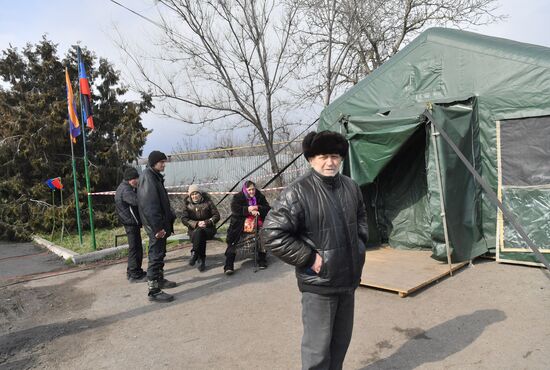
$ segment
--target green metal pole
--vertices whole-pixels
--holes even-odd
[[[78,190],[77,180],[76,173],[76,163],[74,153],[74,149],[73,144],[72,137],[70,134],[69,139],[70,137],[71,151],[72,164],[73,180],[74,186],[75,208],[77,220],[77,224],[80,246],[82,246],[83,242],[82,228],[80,214],[80,210]],[[70,131],[70,123],[69,125],[69,133]]]
[[[55,190],[52,189],[51,191],[52,193],[52,200],[53,218],[53,224],[50,238],[52,242],[54,241],[53,236],[54,238],[55,222],[55,202],[55,198],[54,194]]]
[[[64,216],[63,197],[63,189],[60,189],[60,194],[61,212],[62,221],[61,226],[61,242],[63,242],[64,232],[65,225],[64,222]]]
[[[83,144],[84,156],[84,163],[86,184],[88,204],[89,216],[90,220],[91,240],[92,249],[96,251],[96,246],[95,231],[93,219],[93,210],[91,194],[90,187],[90,181],[88,167],[88,160],[86,146],[86,123],[84,120],[84,116],[82,102],[82,95],[79,82],[79,100],[81,113],[82,131]],[[80,48],[77,49],[78,57],[78,62],[79,80],[80,82],[80,65],[81,55]]]

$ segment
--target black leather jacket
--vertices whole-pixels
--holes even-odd
[[[213,236],[216,232],[216,224],[220,219],[220,213],[208,194],[201,191],[202,199],[201,203],[193,203],[190,196],[186,196],[184,199],[184,205],[181,214],[181,219],[183,224],[188,227],[189,233],[190,234],[196,229],[199,221],[206,221],[206,228],[210,231]]]
[[[166,231],[166,238],[173,232],[173,225],[175,217],[170,205],[168,195],[164,186],[164,179],[163,175],[147,166],[140,178],[140,180],[137,192],[140,215],[143,224],[148,234],[156,233],[163,229]]]
[[[333,177],[325,177],[313,170],[295,181],[283,191],[265,221],[262,232],[263,244],[275,255],[285,262],[295,266],[299,290],[321,294],[334,294],[351,291],[358,286],[365,258],[365,244],[367,240],[367,219],[360,188],[352,179],[339,174]],[[314,261],[316,252],[320,255],[323,261],[320,272],[316,275],[310,268]]]
[[[115,196],[115,203],[117,214],[122,225],[127,226],[141,226],[136,189],[131,186],[128,181],[123,180],[117,188]]]

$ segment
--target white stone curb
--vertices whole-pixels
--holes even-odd
[[[67,260],[71,260],[73,263],[78,264],[97,261],[113,255],[118,254],[128,249],[128,244],[118,246],[83,254],[80,254],[54,244],[38,236],[33,236],[33,240],[38,244],[46,248],[57,255]],[[169,237],[168,240],[188,241],[190,237],[186,234],[177,234]],[[217,238],[220,234],[215,234]]]
[[[33,235],[33,240],[38,244],[46,248],[54,253],[59,256],[60,256],[66,260],[73,260],[74,257],[78,255],[78,253],[72,251],[62,247],[54,244],[42,238],[35,235],[34,237]]]
[[[74,263],[79,264],[81,263],[92,262],[103,259],[110,256],[115,255],[123,251],[128,250],[128,244],[127,244],[114,247],[100,250],[84,254],[79,254],[75,255],[72,259]]]

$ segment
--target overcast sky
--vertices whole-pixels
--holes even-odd
[[[126,76],[127,67],[122,56],[112,40],[116,26],[127,39],[139,41],[148,39],[151,25],[108,0],[83,1],[79,0],[0,0],[0,50],[4,50],[10,45],[21,47],[29,42],[34,44],[40,40],[43,34],[47,34],[48,38],[58,44],[60,56],[64,55],[69,46],[79,42],[100,56],[108,59]],[[508,19],[500,23],[471,30],[480,33],[550,47],[550,33],[544,30],[548,30],[548,17],[550,13],[550,0],[500,0],[500,14],[508,14]],[[154,114],[149,114],[144,117],[144,126],[153,130],[147,141],[144,151],[144,157],[152,150],[157,149],[170,153],[178,149],[183,138],[196,130],[176,121],[160,117]],[[144,14],[155,17],[155,8],[152,1],[138,0],[117,0],[118,2]],[[204,135],[211,135],[211,132],[204,132]]]

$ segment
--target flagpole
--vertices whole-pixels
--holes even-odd
[[[78,238],[80,241],[80,246],[82,246],[82,222],[80,219],[80,202],[78,198],[78,185],[76,179],[76,161],[74,155],[73,137],[73,133],[71,130],[71,110],[76,117],[76,114],[72,108],[74,107],[72,97],[72,93],[73,89],[69,77],[69,73],[66,66],[65,69],[65,75],[67,79],[67,102],[69,113],[68,117],[69,125],[69,141],[71,144],[71,158],[73,173],[74,195],[74,201],[76,216],[76,224],[78,228]],[[74,119],[78,120],[75,116]],[[70,93],[71,97],[68,97]],[[74,138],[74,139],[76,143],[76,138]]]
[[[63,197],[63,189],[64,188],[60,189],[60,194],[61,212],[62,221],[61,226],[61,242],[63,242],[64,232],[65,225],[64,222],[64,216]]]
[[[84,158],[84,162],[86,185],[87,190],[88,206],[90,222],[91,238],[92,249],[96,251],[96,245],[95,232],[93,218],[92,197],[91,199],[90,182],[88,168],[88,160],[86,146],[86,123],[84,119],[84,115],[82,103],[82,96],[80,84],[80,72],[81,51],[79,47],[77,49],[78,60],[79,90],[79,100],[81,111],[82,133],[83,142]]]
[[[52,194],[52,200],[53,218],[53,224],[50,238],[53,243],[54,239],[55,222],[55,194],[55,190],[53,189],[51,190]]]
[[[70,130],[71,130],[69,122],[69,130],[70,136],[69,136],[71,147],[72,169],[73,175],[74,191],[75,203],[75,207],[77,219],[77,225],[79,237],[80,245],[81,247],[83,243],[82,228],[80,214],[79,196],[78,191],[77,181],[76,174],[76,163],[74,154],[74,150],[72,136]]]

